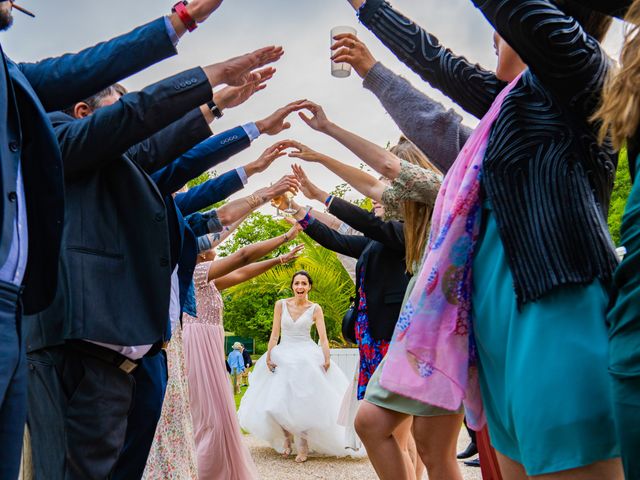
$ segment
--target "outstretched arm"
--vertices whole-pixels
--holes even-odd
[[[455,55],[452,51],[442,46],[436,38],[394,8],[386,0],[369,0],[365,3],[359,0],[352,0],[351,5],[356,8],[361,22],[370,30],[404,63],[432,86],[440,90],[465,110],[478,118],[482,118],[488,110],[496,96],[507,84],[497,79],[493,72],[488,71],[460,56]]]
[[[393,72],[376,60],[363,42],[353,34],[339,35],[337,41],[332,48],[336,54],[335,61],[349,63],[363,80],[363,86],[374,93],[406,137],[418,146],[441,171],[447,171],[456,159],[459,152],[473,130],[462,124],[462,118],[452,109],[446,110],[442,105],[412,86],[410,82]]]
[[[319,305],[314,309],[313,320],[314,320],[319,337],[319,343],[322,349],[324,357],[324,363],[323,367],[327,372],[330,367],[330,352],[329,345],[324,318],[323,312],[321,307]]]
[[[216,287],[221,291],[245,282],[260,275],[265,272],[276,266],[289,263],[295,260],[304,247],[303,245],[297,245],[292,251],[274,258],[256,262],[236,270],[215,280]]]
[[[359,169],[341,162],[326,155],[321,154],[296,141],[290,140],[283,143],[286,147],[296,149],[289,153],[289,157],[299,158],[306,161],[320,163],[344,180],[365,196],[377,201],[380,201],[386,185],[371,175]],[[329,194],[313,186],[314,188],[303,189],[303,193],[309,198],[324,202]],[[299,165],[293,165],[293,171],[300,182],[305,181],[307,185],[312,185],[307,178]]]
[[[471,0],[478,7],[500,35],[518,54],[536,76],[541,79],[544,85],[553,92],[568,105],[587,117],[594,111],[598,104],[602,87],[610,64],[610,60],[596,39],[587,34],[575,19],[561,11],[551,0],[504,0],[499,2],[487,0]]]
[[[266,363],[269,369],[273,372],[277,366],[276,364],[271,361],[271,352],[273,348],[277,345],[280,335],[281,326],[282,308],[282,303],[286,300],[280,300],[276,302],[274,309],[274,317],[271,335],[268,344],[268,348],[267,352]]]
[[[250,264],[263,257],[282,245],[292,240],[297,236],[299,229],[293,226],[289,231],[282,235],[266,240],[249,245],[240,249],[232,254],[217,260],[211,263],[208,274],[208,280],[211,281],[228,274],[233,271],[239,268]]]

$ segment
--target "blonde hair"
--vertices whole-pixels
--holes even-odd
[[[428,236],[432,212],[433,201],[428,204],[409,200],[403,200],[403,208],[406,260],[407,271],[413,275],[413,267],[420,264]],[[403,136],[402,136],[397,144],[389,151],[401,159],[418,166],[439,173],[441,172],[433,165],[422,151],[418,147]]]
[[[609,134],[615,148],[619,150],[626,140],[634,135],[640,123],[640,37],[639,33],[640,15],[640,0],[635,0],[628,11],[625,20],[629,23],[625,26],[624,45],[620,57],[620,67],[611,69],[604,87],[602,102],[593,119],[601,122],[599,138],[602,143]]]

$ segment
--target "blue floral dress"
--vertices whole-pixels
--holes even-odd
[[[389,344],[388,340],[375,340],[371,335],[368,317],[366,296],[364,290],[364,267],[359,272],[360,278],[360,286],[358,292],[359,301],[357,311],[357,318],[355,329],[356,339],[360,356],[360,365],[358,381],[357,396],[358,400],[363,400],[367,386],[371,377],[386,354]]]

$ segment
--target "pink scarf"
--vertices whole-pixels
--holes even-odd
[[[520,75],[501,91],[463,148],[444,180],[434,206],[430,237],[418,278],[407,302],[401,313],[382,369],[381,384],[386,389],[415,400],[449,410],[457,410],[464,401],[468,424],[475,429],[480,429],[485,423],[478,378],[477,359],[471,328],[472,269],[474,248],[479,235],[481,223],[481,175],[482,165],[492,126],[500,111],[504,99],[519,80]]]

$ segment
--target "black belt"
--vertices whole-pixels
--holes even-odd
[[[96,358],[116,367],[128,374],[132,373],[138,366],[138,362],[131,359],[113,350],[90,342],[78,340],[67,341],[66,345],[77,351]]]

